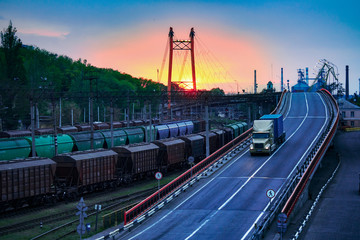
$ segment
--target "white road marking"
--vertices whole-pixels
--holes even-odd
[[[326,124],[326,120],[328,117],[328,112],[326,108],[326,106],[324,102],[319,93],[317,93],[319,96],[324,106],[325,110],[325,120],[322,127],[315,138],[313,140],[309,146],[300,159],[294,167],[292,171],[290,173],[287,178],[289,178],[293,173],[296,169],[296,168],[301,162],[306,155],[309,151],[311,147],[312,147],[314,143],[318,138],[319,136]]]
[[[326,122],[326,120],[328,116],[327,110],[324,102],[321,97],[319,93],[316,93],[319,95],[322,102],[324,106],[325,110],[326,117],[323,125],[321,129],[317,135],[307,149],[298,162],[294,167],[290,174],[289,174],[287,178],[289,178],[292,174],[296,168],[300,163],[301,162],[305,155],[313,145],[313,144],[316,139],[318,139],[319,134],[320,134],[325,126]],[[246,236],[251,232],[254,227],[253,227],[257,222],[266,210],[266,208],[269,206],[266,206],[262,213],[260,215],[255,221],[252,225],[248,230],[245,235],[241,238],[241,240],[245,239]],[[285,183],[285,181],[281,186],[278,191],[280,191],[283,187]],[[307,107],[307,112],[308,110],[308,106],[307,102],[306,93],[305,96]]]
[[[190,196],[183,201],[172,210],[170,211],[156,222],[132,237],[128,239],[131,240],[137,237],[150,229],[167,217],[191,198],[204,188],[214,180],[228,168],[233,164],[243,157],[249,150],[246,150],[245,152],[228,164],[222,169],[210,180]],[[282,146],[284,146],[287,141],[292,138],[292,137],[299,129],[303,124],[308,115],[308,109],[309,111],[308,102],[305,94],[306,105],[307,109],[307,114],[293,134],[289,138],[268,158],[266,162],[265,162],[257,169],[253,175],[247,178],[248,180],[239,188],[241,189],[248,183],[251,178],[257,178],[253,176],[272,158],[272,156],[276,154]],[[209,218],[202,223],[198,228],[189,235],[186,239],[187,240],[194,236],[212,217],[216,215],[219,210],[226,206],[229,201],[229,198],[219,209],[211,214]],[[269,207],[270,201],[255,221],[253,225],[261,218],[266,211],[266,209]],[[292,100],[292,95],[290,98],[290,105],[284,120],[287,118],[291,108]],[[250,233],[253,227],[251,227],[243,237],[243,239]],[[237,194],[232,194],[234,195],[230,197],[231,199]],[[240,191],[238,189],[237,193]],[[281,179],[283,178],[278,178]]]
[[[245,176],[241,177],[218,177],[218,179],[246,179],[250,177],[248,176]],[[253,177],[253,179],[274,179],[283,180],[287,178],[272,177]]]
[[[219,207],[217,211],[206,220],[207,223],[211,218],[212,216],[216,215],[216,213],[222,209],[239,193],[254,176],[255,175],[261,170],[266,163],[270,161],[275,154],[286,144],[286,142],[290,140],[297,132],[303,124],[305,121],[307,117],[309,112],[309,108],[307,99],[306,94],[304,94],[306,103],[306,113],[305,117],[294,132],[290,135],[280,147],[260,166],[247,180],[238,190],[234,193]],[[263,214],[263,211],[255,221],[254,224],[252,224],[250,228],[244,236],[243,238],[247,236],[253,227],[253,226]],[[195,234],[195,232],[199,231],[205,224],[205,222],[185,239],[187,239]]]
[[[242,154],[227,165],[216,174],[210,181],[205,184],[195,192],[187,198],[172,210],[169,212],[156,222],[151,225],[137,234],[130,238],[128,239],[131,240],[137,237],[148,230],[153,227],[168,216],[182,205],[195,195],[209,184],[214,180],[228,168],[238,160],[244,156],[249,150],[249,149]]]

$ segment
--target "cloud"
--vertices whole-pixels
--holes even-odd
[[[18,31],[20,32],[19,33],[30,35],[34,35],[44,37],[58,38],[65,39],[69,34],[69,32],[65,32],[55,31],[44,29],[22,29]]]

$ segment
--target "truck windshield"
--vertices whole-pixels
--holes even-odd
[[[269,138],[269,133],[254,133],[253,136],[253,138],[259,139],[262,138]]]

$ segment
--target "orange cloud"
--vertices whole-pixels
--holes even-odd
[[[219,87],[223,89],[227,92],[235,92],[239,90],[253,91],[254,68],[258,70],[258,81],[259,85],[264,85],[270,80],[265,78],[270,62],[264,47],[257,43],[252,36],[247,36],[246,33],[241,34],[235,34],[221,30],[216,30],[204,28],[200,29],[195,28],[196,36],[195,44],[196,55],[195,57],[198,89],[208,89]],[[123,34],[119,32],[103,36],[95,42],[90,43],[92,51],[87,54],[88,61],[95,66],[113,68],[130,74],[134,76],[157,80],[157,69],[161,69],[164,54],[167,42],[168,29],[145,29],[141,31]],[[174,71],[173,79],[177,78],[176,74],[180,71],[184,56],[174,60],[173,73]],[[163,68],[161,82],[167,86],[168,66],[167,61]],[[184,69],[184,79],[191,80],[191,72],[190,65],[186,65]],[[182,39],[188,39],[188,33],[185,35],[175,35]],[[185,63],[190,64],[190,54],[188,54],[188,59]]]

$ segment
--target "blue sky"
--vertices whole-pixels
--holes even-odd
[[[257,69],[259,82],[263,87],[271,79],[278,88],[279,83],[280,67],[284,68],[285,79],[290,79],[290,85],[295,85],[297,78],[297,68],[310,67],[310,77],[314,76],[313,69],[319,59],[326,59],[338,66],[340,81],[345,82],[345,65],[350,65],[350,93],[359,91],[360,63],[360,3],[356,1],[340,2],[336,1],[197,1],[37,1],[0,0],[0,28],[5,29],[11,19],[24,44],[34,45],[52,52],[66,55],[74,59],[81,58],[96,66],[113,68],[135,76],[156,79],[156,70],[161,65],[169,27],[173,25],[176,36],[187,37],[190,28],[194,27],[197,34],[243,89],[252,90],[253,70]]]

